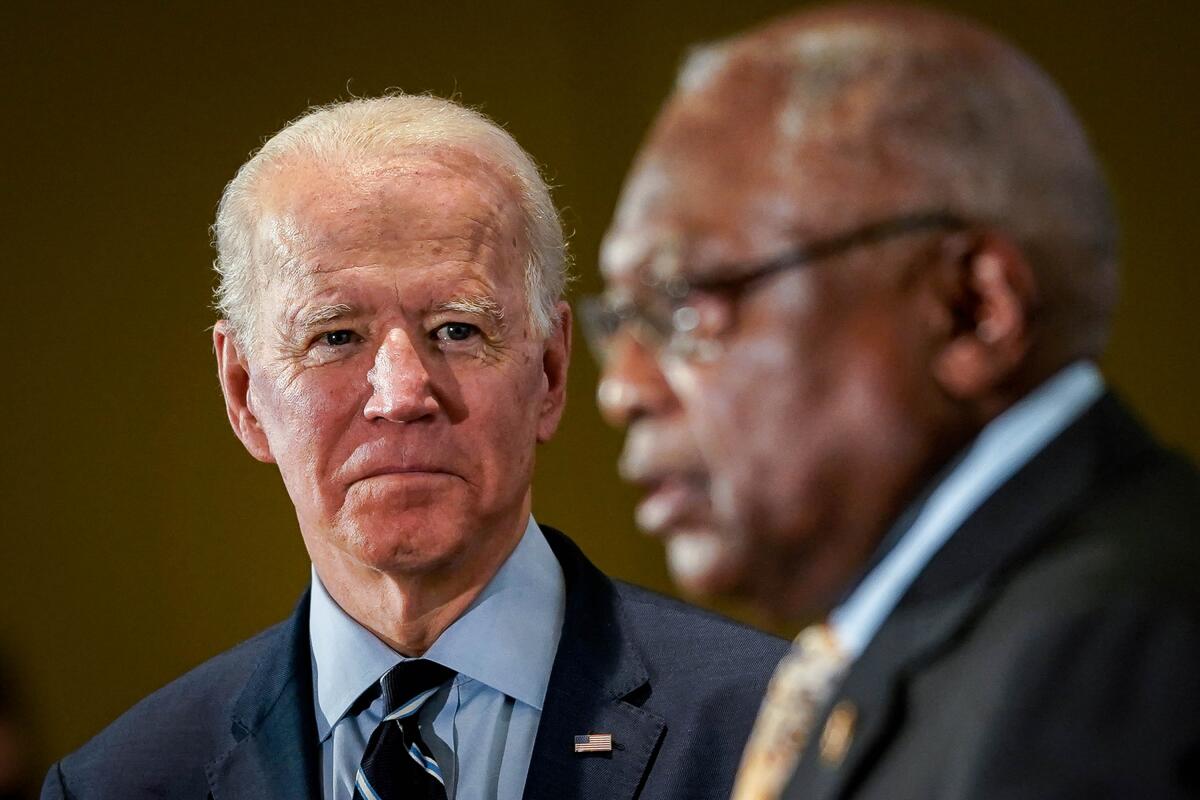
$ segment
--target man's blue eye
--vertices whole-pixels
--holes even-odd
[[[347,330],[338,330],[325,333],[323,337],[325,343],[331,346],[337,347],[349,344],[353,341],[354,332]]]
[[[478,329],[472,324],[452,322],[442,325],[434,331],[435,338],[445,341],[464,341],[468,339],[476,333]]]

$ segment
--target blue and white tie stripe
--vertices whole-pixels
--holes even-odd
[[[444,800],[446,796],[442,771],[421,740],[417,720],[420,709],[454,675],[453,671],[428,661],[415,660],[401,663],[381,679],[385,703],[392,710],[387,713],[371,737],[355,777],[355,797],[364,800],[395,800],[399,797]],[[403,701],[394,706],[397,697],[406,697]]]
[[[370,785],[363,771],[360,766],[355,779],[356,795],[360,795],[366,800],[382,800]]]

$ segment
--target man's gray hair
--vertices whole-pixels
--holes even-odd
[[[568,278],[568,258],[560,218],[536,164],[509,133],[480,113],[441,97],[395,93],[380,97],[353,100],[314,107],[272,136],[238,171],[222,192],[212,234],[217,254],[214,267],[220,277],[215,293],[215,309],[229,322],[241,346],[252,351],[260,344],[254,308],[275,254],[269,251],[260,232],[264,221],[263,184],[285,166],[308,161],[320,164],[351,165],[403,157],[413,150],[448,147],[469,151],[495,166],[511,179],[519,197],[527,250],[524,279],[530,324],[534,334],[547,337],[557,324],[555,305],[562,295]]]

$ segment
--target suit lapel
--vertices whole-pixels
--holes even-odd
[[[848,785],[869,769],[871,757],[895,729],[903,698],[903,681],[927,659],[934,657],[964,624],[979,605],[983,596],[982,586],[965,587],[953,595],[940,598],[938,604],[895,613],[880,631],[868,649],[852,668],[830,704],[854,709],[853,737],[847,750],[834,760],[830,759],[822,742],[822,726],[817,726],[783,797],[807,800],[826,800],[844,796]]]
[[[563,630],[543,708],[524,793],[527,800],[570,797],[574,800],[622,800],[636,796],[666,728],[663,719],[639,707],[639,699],[648,695],[649,678],[634,645],[625,638],[620,599],[612,583],[591,565],[571,541],[553,529],[542,528],[564,571],[567,597]],[[573,749],[574,736],[590,733],[611,733],[614,747],[611,753],[576,754]]]
[[[284,800],[320,797],[316,746],[317,738],[312,699],[311,663],[307,630],[308,598],[307,592],[280,632],[280,646],[273,648],[257,667],[234,706],[230,729],[236,742],[230,750],[206,766],[206,773],[214,800],[249,797]]]
[[[807,800],[828,800],[847,796],[897,729],[906,680],[951,645],[954,637],[984,608],[1006,575],[1052,538],[1063,516],[1084,501],[1086,494],[1104,485],[1111,473],[1127,468],[1153,448],[1152,441],[1111,395],[1106,395],[982,504],[919,575],[861,657],[854,664],[830,706],[844,702],[854,709],[854,737],[840,759],[830,760],[823,753],[820,726],[814,732],[783,797]]]

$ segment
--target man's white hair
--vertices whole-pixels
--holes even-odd
[[[342,166],[402,159],[411,151],[445,147],[466,150],[502,170],[512,181],[518,195],[528,253],[524,267],[526,303],[532,329],[537,336],[548,336],[557,323],[555,308],[568,280],[568,259],[561,222],[547,186],[533,160],[507,132],[480,113],[441,97],[395,93],[380,97],[353,100],[314,107],[272,136],[238,171],[222,192],[212,234],[217,255],[214,265],[220,279],[214,295],[217,312],[229,322],[241,346],[254,351],[260,343],[255,311],[259,293],[277,256],[266,245],[260,232],[264,221],[263,185],[281,169],[298,162]]]

